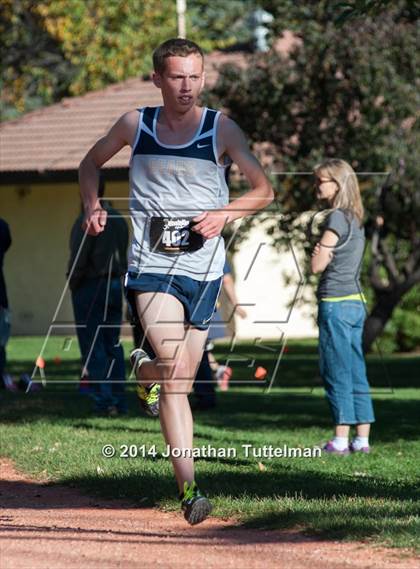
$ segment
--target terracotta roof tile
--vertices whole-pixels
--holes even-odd
[[[23,172],[34,171],[42,173],[50,171],[75,170],[91,145],[106,132],[119,116],[131,109],[148,105],[153,106],[161,104],[160,91],[156,89],[151,81],[134,78],[82,96],[64,99],[59,103],[29,113],[15,120],[2,123],[0,127],[0,172]],[[224,54],[215,52],[206,58],[207,85],[211,86],[217,78],[217,66],[226,62],[233,62],[243,66],[245,61],[243,54]],[[125,147],[104,166],[108,168],[127,168],[131,149]]]

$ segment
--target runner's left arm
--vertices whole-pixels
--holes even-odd
[[[220,120],[219,135],[221,155],[227,154],[246,177],[251,189],[242,196],[236,199],[220,210],[204,212],[193,220],[198,222],[193,229],[207,239],[210,239],[220,234],[226,224],[238,219],[252,214],[268,206],[274,200],[274,193],[271,185],[262,167],[250,150],[244,134],[235,122],[224,116]]]

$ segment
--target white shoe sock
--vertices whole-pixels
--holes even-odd
[[[352,441],[352,446],[357,450],[359,450],[364,447],[369,447],[369,439],[368,437],[364,437],[356,436]]]
[[[342,451],[348,448],[348,437],[339,437],[335,436],[332,440],[332,442],[334,446],[337,450]]]

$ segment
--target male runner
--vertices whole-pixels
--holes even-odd
[[[194,480],[194,461],[188,449],[193,449],[193,421],[187,396],[191,390],[197,368],[201,360],[209,323],[213,313],[220,287],[225,257],[224,242],[220,235],[225,224],[269,206],[273,198],[273,190],[259,163],[251,153],[241,130],[234,122],[219,112],[198,106],[197,101],[204,84],[203,53],[198,45],[186,39],[171,39],[158,46],[153,55],[153,83],[162,91],[163,107],[137,109],[124,114],[104,137],[91,148],[80,165],[80,187],[85,210],[85,224],[92,235],[100,234],[106,223],[106,212],[101,208],[97,193],[100,167],[127,144],[132,148],[130,167],[130,205],[134,234],[130,252],[126,282],[127,296],[134,306],[146,335],[157,357],[151,361],[143,350],[135,350],[131,356],[139,386],[138,393],[148,414],[159,414],[163,434],[169,449],[181,449],[181,456],[171,457],[180,493],[185,519],[192,525],[203,521],[211,511],[210,502],[200,492]],[[229,204],[225,174],[233,160],[248,180],[251,190]]]

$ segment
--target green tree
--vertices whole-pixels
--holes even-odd
[[[199,42],[202,47],[208,51],[215,49],[224,49],[232,47],[240,43],[245,43],[250,41],[251,35],[247,18],[249,14],[255,7],[255,2],[252,0],[231,0],[227,2],[224,0],[214,0],[210,2],[207,0],[187,0],[187,19],[188,23],[187,28],[187,34],[190,38]]]
[[[37,10],[44,19],[44,25],[50,35],[59,42],[67,58],[77,71],[70,87],[71,94],[78,95],[149,71],[151,66],[151,53],[156,44],[174,35],[176,31],[175,4],[172,0],[109,0],[71,0],[52,0],[38,3]]]
[[[276,172],[310,172],[315,164],[325,157],[337,156],[348,160],[357,171],[378,174],[359,175],[368,214],[368,234],[373,245],[369,275],[369,280],[373,290],[373,306],[365,328],[365,339],[367,349],[382,331],[403,297],[420,282],[420,240],[418,226],[420,215],[420,197],[416,182],[420,176],[420,166],[415,156],[420,149],[420,142],[415,120],[419,105],[418,52],[416,48],[416,22],[401,16],[400,2],[372,17],[354,18],[339,25],[334,20],[341,15],[330,2],[306,3],[296,2],[291,11],[289,20],[294,27],[299,19],[297,11],[301,8],[301,25],[294,50],[288,56],[274,51],[251,58],[246,69],[230,66],[223,67],[219,80],[210,97],[210,102],[228,108],[230,114],[245,130],[254,144],[270,142]],[[274,182],[278,189],[278,202],[285,216],[282,224],[266,222],[275,243],[283,243],[292,235],[309,251],[311,245],[301,230],[301,224],[296,222],[301,213],[314,207],[314,196],[308,176],[283,174],[275,177]],[[380,228],[375,225],[381,215],[385,224]],[[280,2],[270,2],[273,11]]]
[[[56,102],[65,96],[79,95],[131,77],[148,74],[151,69],[151,53],[158,44],[168,38],[176,36],[176,0],[64,0],[2,0],[0,18],[2,74],[2,120],[10,119],[38,107]],[[249,31],[246,27],[246,15],[253,6],[252,0],[233,0],[227,3],[217,0],[211,3],[204,0],[189,0],[187,16],[188,37],[199,42],[207,50],[228,47],[242,40],[249,39]]]
[[[175,2],[171,0],[77,0],[46,0],[37,2],[32,0],[2,0],[0,20],[0,30],[2,38],[2,95],[3,119],[12,118],[18,114],[59,100],[64,96],[79,95],[131,77],[149,72],[151,67],[151,53],[158,43],[176,34]]]
[[[2,120],[11,119],[26,111],[51,103],[69,94],[69,88],[74,75],[73,66],[66,58],[62,48],[57,40],[50,36],[44,26],[43,19],[37,11],[37,3],[26,0],[2,0],[0,11],[1,63],[1,77],[0,82],[1,94]]]

